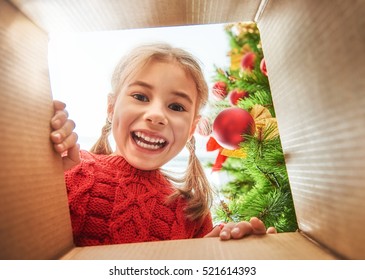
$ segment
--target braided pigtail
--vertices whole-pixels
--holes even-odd
[[[209,182],[205,174],[202,166],[199,160],[196,156],[195,151],[195,140],[194,135],[190,140],[186,145],[186,146],[190,153],[188,166],[184,180],[184,185],[182,188],[178,188],[176,192],[171,196],[172,200],[182,194],[187,200],[186,215],[192,220],[203,218],[210,212],[210,208],[212,203],[212,190],[210,186]]]
[[[102,133],[98,140],[97,141],[92,147],[90,150],[90,152],[97,154],[101,154],[108,155],[112,153],[113,152],[108,140],[108,136],[110,135],[111,129],[111,122],[110,122],[107,117],[106,122],[102,129]]]

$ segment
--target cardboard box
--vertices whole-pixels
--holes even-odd
[[[0,192],[0,259],[338,259],[365,259],[365,239],[364,235],[365,215],[363,204],[365,200],[365,93],[365,54],[365,1],[268,0],[222,1],[217,0],[187,1],[172,0],[166,1],[104,1],[100,0],[64,2],[60,0],[50,1],[0,0],[0,145],[1,149]],[[237,241],[222,242],[216,238],[77,248],[73,245],[66,193],[60,159],[53,151],[49,139],[52,104],[47,62],[48,33],[54,31],[89,31],[194,24],[219,23],[235,21],[257,21],[260,31],[276,113],[299,225],[299,232],[262,236],[253,236]]]

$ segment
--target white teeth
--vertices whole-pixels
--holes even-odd
[[[137,144],[142,147],[146,149],[150,149],[155,150],[159,148],[160,148],[160,146],[147,144],[140,141],[136,141]]]
[[[144,132],[136,131],[138,132],[134,132],[134,134],[137,138],[136,137],[135,141],[137,144],[139,146],[143,148],[152,150],[156,150],[162,147],[162,143],[163,145],[166,141],[164,139],[156,137],[148,136],[143,133]]]
[[[166,142],[164,139],[160,138],[156,138],[145,135],[141,132],[137,131],[139,132],[135,132],[135,134],[137,137],[142,139],[147,142],[154,143],[158,143],[162,144]]]

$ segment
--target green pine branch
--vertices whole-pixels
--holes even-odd
[[[275,226],[279,232],[295,231],[297,227],[295,214],[287,175],[284,157],[282,151],[279,136],[269,140],[264,134],[263,140],[247,135],[246,140],[242,145],[247,154],[247,158],[233,159],[229,158],[222,168],[235,178],[228,183],[222,188],[221,193],[226,199],[226,210],[224,211],[218,206],[216,213],[217,218],[221,221],[233,221],[248,220],[252,217],[258,217],[264,222],[266,226]],[[269,135],[270,129],[265,132]]]
[[[263,221],[266,227],[273,226],[279,231],[277,232],[295,231],[297,227],[296,223],[290,222],[296,219],[294,211],[289,211],[294,207],[287,207],[293,205],[290,191],[277,189],[272,191],[265,191],[265,189],[259,188],[255,188],[239,200],[236,201],[235,210],[239,213],[238,218],[240,220],[248,220],[252,217],[257,217]]]
[[[242,143],[242,147],[246,150],[247,156],[244,160],[246,168],[250,170],[250,174],[263,186],[270,185],[273,187],[282,188],[288,188],[289,186],[284,156],[281,145],[280,138],[276,137],[272,139],[266,139],[270,133],[272,131],[268,128],[263,136],[263,140],[249,135],[246,136],[246,141]]]
[[[249,111],[256,105],[261,105],[267,108],[272,116],[273,117],[275,117],[275,112],[270,91],[266,90],[258,90],[258,91],[251,93],[248,97],[239,100],[237,106],[245,110]]]
[[[298,227],[283,153],[279,136],[272,137],[274,126],[259,130],[260,135],[245,135],[245,141],[240,144],[247,156],[243,158],[236,158],[228,157],[221,170],[229,175],[229,180],[219,191],[219,199],[212,214],[215,221],[236,222],[248,220],[252,217],[259,217],[267,227],[274,225],[279,232],[295,231]],[[260,71],[260,63],[263,56],[259,33],[255,26],[249,26],[248,32],[239,34],[233,31],[234,25],[228,25],[226,30],[233,53],[241,52],[243,47],[248,45],[251,51],[255,52],[256,58],[254,68],[250,73],[241,69],[233,70],[229,68],[225,70],[216,67],[215,81],[224,81],[227,86],[227,92],[234,89],[240,89],[249,92],[249,97],[240,100],[237,106],[249,112],[257,103],[267,108],[275,118],[275,112],[268,78]],[[230,106],[228,100],[222,100],[210,105],[213,118],[222,110]]]

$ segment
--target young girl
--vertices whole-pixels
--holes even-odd
[[[267,230],[260,220],[253,218],[249,222],[231,223],[213,228],[210,212],[212,193],[202,168],[195,154],[195,142],[193,134],[199,118],[199,112],[208,100],[208,89],[201,68],[194,58],[186,51],[163,44],[153,44],[136,48],[118,64],[112,77],[112,92],[108,97],[107,119],[100,138],[90,152],[79,151],[76,134],[73,130],[75,126],[73,121],[69,120],[63,103],[54,101],[55,114],[51,122],[53,130],[51,137],[56,151],[63,155],[63,159],[74,238],[76,246],[83,246],[191,238],[218,236],[222,239],[240,238],[249,234],[263,234]],[[189,166],[183,181],[176,180],[161,171],[160,167],[177,155],[185,145],[190,152]],[[108,143],[108,135],[112,131],[116,145],[114,152]],[[275,228],[268,228],[269,233],[275,232]]]

